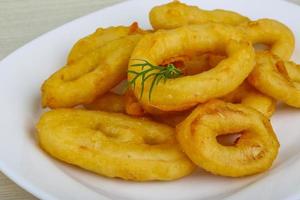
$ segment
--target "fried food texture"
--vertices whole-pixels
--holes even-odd
[[[111,112],[116,112],[125,113],[125,105],[124,96],[122,95],[111,92],[108,92],[95,100],[91,103],[83,106],[89,110],[97,110]]]
[[[255,54],[252,45],[248,42],[243,40],[243,36],[236,28],[226,25],[210,23],[203,25],[194,25],[186,26],[171,30],[161,30],[154,33],[145,35],[137,45],[132,54],[129,64],[129,69],[128,78],[129,82],[135,81],[135,86],[133,89],[135,95],[143,105],[151,106],[164,111],[176,111],[185,110],[199,103],[205,102],[210,99],[223,96],[237,88],[245,79],[253,69],[255,62]],[[182,76],[172,79],[167,79],[164,83],[160,83],[156,85],[154,90],[150,92],[153,84],[156,71],[148,73],[152,74],[147,80],[142,82],[142,77],[135,79],[136,75],[147,69],[150,66],[138,67],[141,61],[146,61],[155,65],[159,65],[167,59],[191,53],[192,52],[223,52],[228,56],[212,69],[192,76]]]
[[[64,108],[73,107],[82,104],[87,104],[93,101],[97,97],[104,94],[119,83],[122,80],[126,78],[127,70],[127,66],[132,52],[135,46],[140,39],[142,35],[132,35],[115,40],[97,49],[86,55],[81,59],[71,64],[68,64],[55,73],[42,84],[42,103],[43,107],[58,108]]]
[[[144,119],[133,118],[122,114],[96,111],[89,111],[74,109],[59,109],[44,113],[37,125],[39,143],[44,150],[54,157],[67,163],[72,164],[104,176],[111,177],[116,177],[128,180],[142,181],[161,180],[172,180],[180,178],[189,174],[195,169],[195,166],[180,150],[175,139],[175,130],[165,125],[160,124]]]
[[[292,62],[284,61],[279,58],[279,57],[267,52],[265,53],[261,53],[256,56],[257,63],[254,69],[248,78],[248,81],[256,88],[263,93],[268,95],[289,105],[295,107],[300,108],[300,66]]]
[[[260,19],[255,21],[251,21],[246,17],[234,12],[223,10],[213,10],[211,11],[203,10],[195,6],[190,6],[178,1],[173,1],[173,2],[158,6],[155,7],[151,10],[149,15],[150,21],[154,29],[171,29],[193,24],[202,24],[211,22],[234,25],[240,27],[247,35],[249,40],[255,44],[258,43],[262,43],[270,46],[271,52],[283,59],[288,60],[291,56],[293,52],[295,44],[295,40],[292,31],[287,26],[282,23],[272,19]]]
[[[179,179],[192,173],[197,166],[215,175],[231,177],[241,177],[257,174],[270,169],[277,156],[280,145],[271,125],[270,119],[275,111],[277,99],[293,107],[300,108],[300,66],[290,60],[295,48],[295,38],[292,31],[284,24],[276,20],[265,18],[253,21],[238,13],[221,9],[207,10],[175,1],[151,8],[149,16],[153,30],[142,30],[136,21],[129,26],[113,26],[99,29],[75,43],[68,56],[66,64],[47,79],[41,86],[41,99],[43,108],[55,109],[44,113],[36,125],[38,140],[42,149],[56,159],[107,177],[136,181],[166,181]]]
[[[78,60],[79,60],[87,54],[104,45],[114,40],[119,39],[128,35],[141,34],[145,33],[146,32],[139,28],[137,22],[133,22],[129,27],[125,26],[120,26],[104,28],[99,28],[92,34],[81,39],[77,42],[75,44],[72,48],[69,54],[68,59],[68,64],[70,64]]]
[[[142,106],[138,101],[134,95],[131,90],[126,90],[125,94],[121,95],[110,92],[98,98],[90,104],[85,105],[85,109],[103,111],[121,113],[136,117],[146,117],[158,122],[174,127],[186,118],[191,111],[190,110],[186,111],[178,112],[166,112],[151,108],[146,107],[145,110]]]
[[[145,111],[144,109],[137,99],[134,95],[132,91],[129,89],[125,92],[124,97],[125,111],[128,115],[135,116],[140,116],[140,117],[145,115]]]
[[[276,103],[276,101],[272,98],[263,94],[257,90],[252,86],[245,81],[245,82],[232,92],[221,98],[222,100],[233,103],[239,103],[246,106],[253,108],[258,111],[265,115],[268,118],[272,116],[275,111]]]
[[[206,170],[217,175],[233,177],[240,177],[260,173],[270,168],[278,153],[279,143],[270,123],[268,119],[259,112],[251,108],[238,104],[227,103],[217,100],[213,100],[205,104],[200,105],[181,123],[176,128],[177,134],[177,138],[183,150],[194,163]],[[225,146],[218,143],[216,137],[222,135],[234,134],[232,133],[241,133],[240,137],[233,146]]]
[[[247,39],[254,44],[263,44],[268,45],[270,49],[269,51],[274,54],[278,56],[282,59],[286,60],[290,59],[295,47],[295,39],[293,33],[287,26],[283,24],[278,21],[271,19],[258,19],[260,20],[246,22],[238,26],[244,31],[247,36]]]
[[[171,29],[180,27],[185,25],[194,24],[201,24],[209,22],[221,23],[233,25],[237,25],[241,23],[249,20],[248,18],[237,13],[230,11],[218,9],[209,11],[210,10],[204,10],[194,6],[187,5],[178,1],[174,1],[163,5],[156,6],[150,11],[149,16],[150,21],[153,28],[157,30],[158,29]]]

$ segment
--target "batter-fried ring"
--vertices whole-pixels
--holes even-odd
[[[175,139],[175,131],[170,127],[144,119],[133,118],[122,114],[70,109],[59,109],[50,111],[44,114],[37,125],[38,136],[41,147],[52,156],[60,160],[108,177],[117,177],[128,180],[144,181],[157,180],[171,180],[180,178],[189,174],[195,169],[195,165],[181,151]]]
[[[107,92],[121,81],[126,78],[127,67],[130,56],[135,46],[142,36],[140,35],[131,35],[120,39],[114,40],[92,52],[86,55],[81,59],[75,62],[65,66],[52,75],[49,79],[44,82],[42,88],[42,103],[43,107],[57,108],[66,107],[72,107],[77,105],[90,103],[97,97]]]
[[[110,92],[106,94],[101,96],[94,101],[90,104],[85,105],[85,108],[92,110],[112,112],[122,113],[127,114],[131,116],[142,117],[147,117],[161,123],[174,127],[185,119],[190,112],[191,111],[175,112],[166,112],[160,111],[156,109],[150,108],[146,111],[138,101],[132,92],[127,91],[124,95],[120,95]]]
[[[291,106],[295,107],[300,108],[300,73],[300,66],[297,65],[291,62],[286,62],[282,60],[276,56],[269,53],[259,53],[256,57],[257,63],[254,69],[248,77],[248,81],[257,89],[263,93],[268,95],[278,100],[280,100]]]
[[[125,94],[125,106],[126,114],[133,116],[137,116],[142,117],[140,116],[145,116],[149,117],[155,121],[174,127],[186,118],[191,111],[190,110],[186,111],[176,112],[170,112],[162,111],[158,109],[151,107],[145,106],[143,107],[136,98],[132,92],[132,91],[128,90]]]
[[[125,113],[131,116],[135,116],[140,117],[145,116],[146,113],[142,106],[138,101],[134,95],[131,90],[128,89],[123,95],[121,95],[111,92],[105,93],[107,94],[102,95],[89,104],[83,106],[89,110],[96,110],[112,112]]]
[[[192,161],[204,169],[214,174],[233,177],[238,177],[250,175],[262,172],[270,168],[278,153],[279,143],[270,123],[268,119],[259,112],[251,108],[238,104],[226,103],[218,100],[214,100],[199,106],[181,123],[177,127],[177,138],[184,152],[189,156]],[[241,133],[241,137],[236,142],[235,146],[224,146],[218,143],[216,137],[220,135],[234,134],[232,133]]]
[[[68,59],[68,64],[70,64],[78,60],[87,54],[100,47],[114,40],[119,39],[126,36],[139,33],[144,33],[144,31],[139,28],[137,22],[133,22],[129,27],[125,26],[121,26],[104,28],[98,28],[94,33],[79,40],[72,48],[69,54]]]
[[[232,11],[222,10],[219,9],[210,11],[201,9],[195,6],[190,6],[185,4],[178,1],[174,1],[169,3],[152,8],[149,14],[151,24],[154,29],[168,29],[177,28],[185,25],[192,24],[201,24],[209,22],[224,23],[224,24],[237,25],[241,23],[249,20],[248,18]]]
[[[89,110],[98,110],[110,112],[116,112],[125,113],[125,103],[124,96],[112,92],[108,92],[95,100],[91,103],[83,106]]]
[[[276,105],[276,101],[272,98],[265,95],[261,93],[245,81],[245,82],[232,92],[220,98],[223,100],[233,103],[240,103],[247,106],[251,107],[261,112],[267,117],[271,117],[275,110]],[[179,68],[187,75],[192,75],[206,71],[216,66],[221,60],[226,58],[222,55],[218,55],[209,53],[205,53],[207,54],[195,55],[182,59],[182,57],[172,59],[173,63]],[[162,114],[155,117],[158,119],[172,126],[183,120],[186,115],[178,114],[172,115],[166,114]],[[296,78],[300,78],[300,68],[289,67],[291,74],[299,74]],[[287,66],[293,66],[291,64]],[[297,68],[299,71],[295,71]]]
[[[258,91],[246,82],[244,82],[244,83],[237,88],[237,89],[223,97],[221,99],[228,102],[235,103],[241,103],[241,104],[255,109],[263,114],[267,117],[271,117],[275,110],[276,105],[276,101],[274,99],[263,94]]]
[[[144,116],[146,114],[144,109],[140,103],[139,103],[137,99],[134,95],[132,91],[128,89],[125,93],[124,96],[124,101],[125,111],[128,115],[135,116]]]
[[[175,112],[167,112],[161,111],[157,109],[151,108],[146,107],[146,109],[143,108],[134,95],[131,90],[127,90],[124,95],[116,94],[112,92],[108,92],[107,94],[101,96],[94,101],[90,104],[85,105],[85,109],[86,108],[90,110],[104,111],[122,113],[137,117],[147,117],[161,123],[174,127],[185,119],[191,111]]]
[[[169,79],[164,83],[157,84],[151,95],[151,100],[149,97],[149,92],[154,79],[151,77],[144,82],[144,95],[138,100],[144,105],[151,106],[164,111],[176,111],[185,110],[199,103],[201,103],[213,98],[221,97],[237,88],[253,69],[255,60],[255,54],[251,44],[243,41],[243,35],[235,27],[219,24],[206,24],[204,25],[192,25],[170,30],[161,30],[154,33],[145,35],[140,41],[133,51],[129,65],[129,70],[139,73],[144,69],[133,65],[141,63],[138,59],[146,60],[154,65],[160,65],[164,60],[169,58],[187,54],[191,52],[225,52],[228,57],[221,61],[217,66],[210,70],[202,73],[191,76],[184,76],[173,79]],[[142,86],[141,78],[137,78],[135,82],[134,92],[136,97],[140,97]],[[128,78],[130,82],[134,77],[133,73],[129,73]],[[144,70],[149,68],[145,67]]]
[[[151,115],[151,118],[158,122],[169,125],[169,126],[174,127],[175,127],[184,120],[185,120],[187,116],[191,113],[191,110],[185,110],[187,111],[176,112],[166,113],[159,115]]]
[[[240,25],[241,28],[244,29],[248,39],[254,44],[260,43],[265,44],[270,46],[270,51],[274,54],[285,60],[289,60],[294,50],[295,45],[295,41],[293,33],[287,26],[275,20],[269,19],[260,19],[256,21],[250,21]]]
[[[162,64],[163,66],[167,66],[168,64],[172,64],[182,71],[181,72],[185,75],[193,75],[207,71],[214,67],[222,60],[226,58],[224,55],[221,55],[209,53],[203,53],[205,54],[185,55],[186,56],[173,57],[164,61]]]

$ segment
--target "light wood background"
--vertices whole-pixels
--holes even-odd
[[[71,20],[102,8],[123,1],[121,0],[0,0],[0,60],[14,50],[40,35],[50,30]],[[35,200],[36,198],[22,189],[10,180],[3,174],[0,171],[0,200]],[[300,0],[289,0],[292,2],[300,4]]]

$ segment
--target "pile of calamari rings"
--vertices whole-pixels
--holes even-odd
[[[97,29],[94,33],[79,40],[72,48],[65,65],[46,80],[41,87],[43,107],[53,109],[43,114],[37,125],[38,138],[41,148],[57,159],[104,176],[136,181],[173,180],[189,175],[199,167],[215,175],[234,177],[240,177],[260,173],[269,169],[276,158],[279,150],[279,142],[270,122],[270,118],[275,111],[277,100],[293,107],[300,108],[300,67],[289,59],[293,53],[295,44],[294,35],[287,26],[275,20],[265,18],[254,21],[235,12],[224,10],[205,10],[176,1],[169,3],[152,8],[149,17],[153,30],[142,30],[135,21],[129,26],[120,26]],[[256,45],[265,45],[264,49],[257,49]]]

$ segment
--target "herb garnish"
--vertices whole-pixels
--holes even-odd
[[[129,86],[133,88],[134,89],[136,85],[136,81],[140,76],[141,78],[141,91],[140,98],[142,98],[144,91],[145,81],[149,79],[150,77],[154,77],[152,82],[150,88],[148,96],[149,100],[151,100],[151,96],[154,86],[157,86],[163,79],[164,83],[165,83],[167,79],[171,79],[176,78],[182,75],[182,74],[181,70],[177,68],[174,64],[169,64],[166,66],[157,66],[150,63],[146,60],[138,59],[132,59],[135,60],[141,61],[141,63],[130,65],[133,67],[141,67],[143,71],[139,72],[128,70],[128,73],[134,74],[135,75],[133,79],[132,80],[128,82]],[[147,67],[146,69],[144,68]]]

